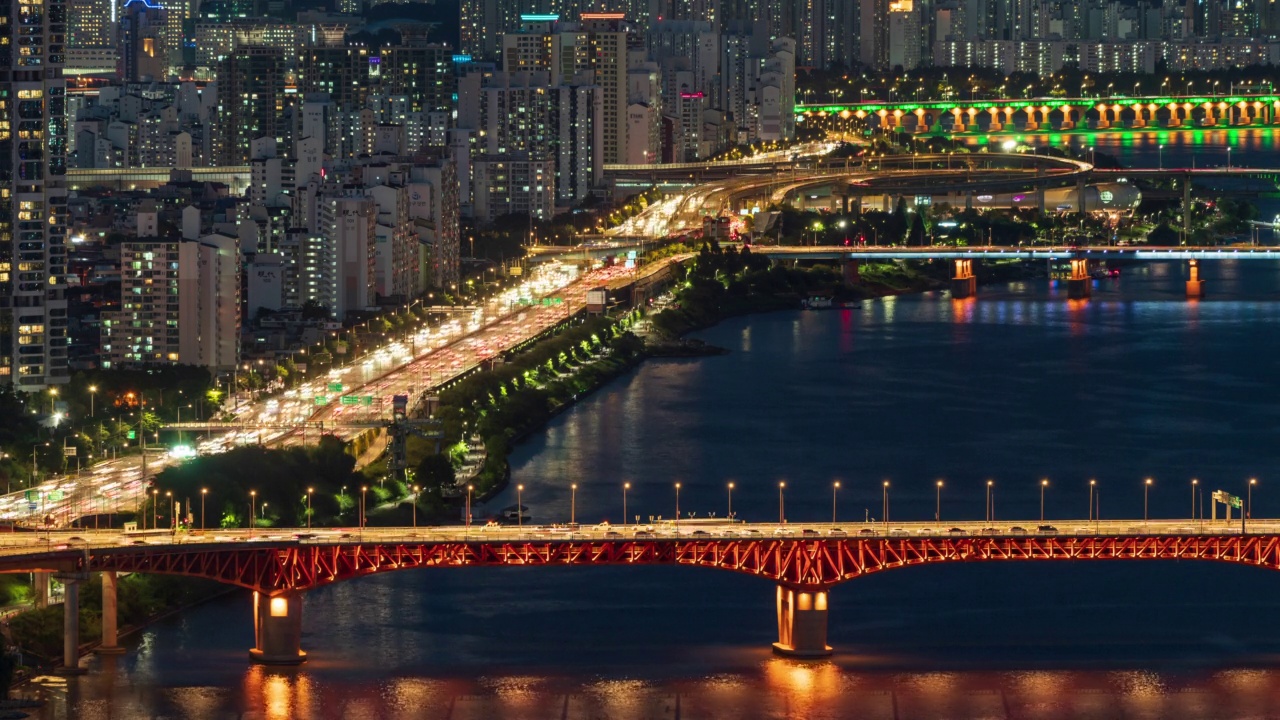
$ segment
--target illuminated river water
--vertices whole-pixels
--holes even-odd
[[[133,638],[127,655],[94,661],[89,676],[40,682],[51,702],[38,718],[601,718],[864,718],[869,719],[1262,718],[1280,703],[1280,575],[1259,569],[1195,562],[1063,563],[937,565],[886,572],[833,590],[830,638],[838,653],[828,661],[802,664],[770,655],[775,633],[773,585],[753,577],[691,568],[464,569],[397,573],[355,580],[308,594],[303,640],[311,660],[298,669],[267,669],[247,662],[252,637],[249,598],[236,594],[156,624]],[[1142,478],[1152,477],[1151,515],[1178,518],[1190,514],[1191,478],[1240,494],[1246,477],[1258,476],[1255,515],[1279,514],[1277,359],[1280,355],[1280,263],[1205,263],[1209,301],[1183,301],[1180,268],[1170,263],[1125,268],[1120,279],[1101,281],[1089,303],[1067,302],[1064,289],[1042,280],[981,289],[977,300],[957,302],[938,294],[869,301],[857,309],[777,314],[733,320],[701,335],[732,354],[700,360],[651,362],[584,400],[515,452],[513,474],[536,521],[566,521],[573,482],[579,521],[619,520],[623,481],[633,483],[627,502],[632,515],[671,515],[677,479],[684,511],[725,513],[727,481],[735,481],[734,509],[749,519],[776,519],[779,481],[786,479],[786,514],[792,523],[830,520],[832,481],[842,480],[837,513],[851,528],[880,511],[882,479],[891,480],[891,518],[930,519],[939,478],[943,479],[942,518],[982,518],[986,479],[994,478],[996,517],[1030,519],[1039,515],[1039,481],[1049,478],[1045,512],[1052,523],[1086,514],[1089,477],[1099,482],[1103,518],[1142,516]],[[511,490],[490,507],[514,503]]]

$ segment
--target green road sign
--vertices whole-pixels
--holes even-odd
[[[63,499],[64,495],[63,491],[59,490],[55,490],[50,492],[47,496],[48,500],[53,501],[59,501]]]
[[[361,398],[363,405],[368,406],[372,405],[374,400],[373,396],[369,395],[370,396],[364,396]]]
[[[1230,506],[1236,508],[1242,508],[1243,503],[1240,497],[1232,496],[1230,498]]]
[[[327,389],[332,392],[343,392],[343,384],[335,382],[328,384]]]
[[[39,495],[38,491],[34,490],[27,490],[25,493],[25,499],[29,502],[37,502],[39,499]]]
[[[127,439],[132,440],[136,439],[137,435],[135,430],[129,430],[127,433]]]
[[[318,406],[322,406],[327,404],[327,396],[314,396],[314,405]]]
[[[348,405],[358,405],[360,401],[360,396],[342,396],[340,400],[340,404],[345,406]]]

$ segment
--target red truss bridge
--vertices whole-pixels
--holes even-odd
[[[312,588],[374,574],[412,569],[529,566],[686,565],[744,573],[774,582],[777,588],[778,653],[802,657],[828,656],[827,627],[829,591],[838,584],[885,570],[941,562],[1089,560],[1211,560],[1280,569],[1280,521],[1077,521],[984,523],[732,524],[675,527],[672,522],[639,526],[486,528],[472,527],[222,531],[193,533],[94,531],[14,534],[0,550],[0,571],[54,573],[66,584],[66,629],[75,629],[79,583],[100,572],[104,591],[104,648],[115,648],[115,581],[117,573],[157,573],[204,578],[253,590],[256,645],[251,656],[267,663],[298,663],[307,657],[300,647],[302,598]],[[73,647],[67,665],[76,666]]]

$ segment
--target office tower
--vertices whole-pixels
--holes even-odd
[[[214,157],[219,165],[244,165],[249,162],[251,142],[260,137],[274,138],[277,142],[284,141],[280,149],[281,156],[293,153],[288,139],[290,117],[289,112],[297,94],[286,95],[284,53],[278,48],[250,45],[238,47],[217,65],[218,121],[216,127]]]
[[[166,78],[168,70],[168,50],[166,34],[167,11],[161,6],[135,0],[124,5],[120,17],[120,31],[122,78],[125,82],[161,81]]]
[[[0,17],[0,381],[27,392],[68,381],[66,275],[67,249],[67,195],[64,182],[68,131],[65,113],[65,82],[62,77],[68,10],[64,0],[9,0],[7,13]]]
[[[115,46],[116,42],[117,9],[115,0],[72,0],[68,4],[69,15],[68,32],[68,46],[78,48],[101,47]]]
[[[596,122],[602,123],[603,162],[609,165],[625,162],[627,142],[627,51],[628,39],[632,32],[621,13],[583,13],[581,17],[583,30],[587,33],[590,63],[595,84],[599,86],[602,97],[602,110]]]

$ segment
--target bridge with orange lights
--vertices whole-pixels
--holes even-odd
[[[1280,520],[1076,521],[1045,522],[794,524],[697,523],[583,527],[571,526],[224,530],[194,533],[94,531],[13,534],[0,549],[0,572],[52,573],[65,584],[64,623],[67,638],[78,638],[78,586],[100,573],[103,590],[103,652],[116,652],[116,579],[118,573],[154,573],[203,578],[252,590],[255,635],[254,660],[273,664],[299,663],[307,657],[301,646],[302,598],[309,589],[385,572],[434,568],[583,566],[695,566],[748,574],[776,584],[777,652],[801,658],[830,655],[827,633],[830,590],[836,585],[884,570],[942,562],[1084,560],[1212,560],[1280,570]],[[79,648],[68,640],[65,649],[67,667],[76,668]]]

